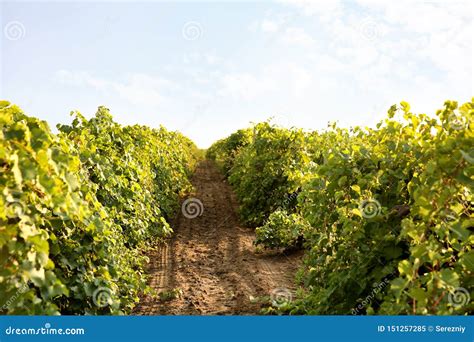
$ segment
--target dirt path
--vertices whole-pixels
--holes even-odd
[[[301,259],[301,253],[287,255],[263,253],[257,253],[252,243],[254,238],[254,230],[240,225],[236,211],[237,203],[231,188],[211,161],[202,161],[198,167],[192,181],[197,193],[192,195],[203,203],[203,214],[194,218],[186,218],[181,212],[174,226],[175,234],[168,244],[151,253],[149,269],[151,276],[150,285],[160,292],[169,293],[175,289],[176,299],[160,300],[149,297],[143,299],[135,313],[145,315],[251,314],[258,314],[263,302],[255,299],[266,297],[270,298],[272,291],[279,288],[294,289],[294,275]]]

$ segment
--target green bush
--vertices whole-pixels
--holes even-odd
[[[250,143],[251,135],[251,129],[241,129],[232,134],[228,137],[220,140],[213,144],[206,152],[206,157],[211,160],[215,161],[219,168],[227,175],[228,175],[234,163],[235,156],[239,153],[240,149],[244,147]]]
[[[253,126],[252,142],[241,149],[235,158],[230,172],[229,181],[233,186],[240,203],[240,214],[245,223],[252,226],[262,225],[272,212],[281,208],[290,210],[288,198],[299,190],[299,177],[298,168],[310,161],[305,147],[306,135],[300,130],[288,130],[273,126],[268,123],[261,123]]]
[[[175,132],[168,132],[165,128],[155,129],[136,125],[123,127],[113,121],[109,112],[105,107],[100,107],[95,117],[88,121],[79,113],[74,113],[76,117],[71,126],[59,125],[62,139],[74,142],[84,168],[88,171],[89,180],[97,186],[96,196],[101,203],[110,209],[109,213],[127,235],[127,242],[134,246],[151,238],[165,237],[172,232],[166,220],[174,216],[179,202],[179,195],[191,189],[188,177],[194,164],[193,153],[195,146],[186,138]]]
[[[402,102],[403,119],[393,120],[397,107],[390,108],[389,117],[374,130],[353,129],[350,146],[334,150],[326,156],[324,162],[314,169],[315,178],[305,185],[301,198],[303,216],[316,228],[305,236],[311,248],[308,252],[301,278],[306,290],[304,298],[296,304],[294,312],[321,314],[348,314],[356,308],[358,313],[403,314],[447,314],[469,312],[469,305],[456,306],[448,300],[459,286],[472,292],[472,268],[467,261],[470,257],[473,235],[466,229],[472,226],[472,166],[463,157],[461,150],[471,151],[473,147],[472,130],[472,102],[462,106],[456,115],[456,102],[447,102],[444,110],[438,112],[438,119],[410,113],[408,104]],[[367,305],[361,305],[374,291],[378,284],[386,284]],[[466,124],[453,127],[453,115]],[[455,212],[455,219],[448,222],[446,214]],[[320,188],[322,178],[326,187]]]
[[[472,250],[474,221],[473,197],[474,173],[474,104],[470,102],[460,106],[455,102],[447,101],[444,109],[438,111],[435,117],[411,113],[408,103],[390,107],[387,119],[379,123],[375,129],[358,127],[343,130],[332,124],[326,131],[308,133],[271,127],[266,123],[256,124],[250,144],[240,149],[234,160],[229,179],[234,186],[240,201],[242,214],[247,223],[257,225],[269,218],[263,226],[257,229],[257,243],[270,248],[278,248],[294,244],[295,239],[302,231],[306,253],[298,278],[299,295],[291,305],[281,309],[284,313],[301,314],[463,314],[472,312],[474,255]],[[311,227],[294,230],[297,215],[302,216]],[[296,197],[297,203],[287,200]]]
[[[302,243],[302,239],[306,230],[310,228],[309,224],[300,216],[297,214],[289,214],[285,211],[278,210],[278,211],[273,212],[263,226],[256,228],[256,234],[255,245],[262,245],[268,248],[283,248],[288,249],[300,247]]]
[[[136,126],[125,129],[114,123],[106,110],[101,107],[95,118],[88,121],[78,115],[71,127],[61,126],[59,135],[52,134],[46,122],[24,115],[18,107],[3,100],[0,104],[0,252],[0,314],[121,314],[129,312],[138,301],[138,294],[146,288],[143,266],[145,260],[140,249],[133,246],[146,244],[139,238],[163,237],[170,230],[161,212],[171,214],[172,202],[177,200],[178,192],[185,189],[189,184],[186,178],[194,161],[191,155],[194,146],[185,138],[163,130],[154,131]],[[159,194],[168,200],[163,206],[151,207]],[[144,149],[145,142],[139,138],[147,139],[148,150]]]

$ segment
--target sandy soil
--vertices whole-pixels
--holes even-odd
[[[192,181],[196,191],[191,197],[199,199],[203,206],[202,214],[194,218],[186,217],[181,213],[174,224],[175,236],[165,245],[150,253],[150,263],[147,271],[151,274],[150,285],[159,292],[163,293],[165,298],[159,299],[148,296],[143,298],[135,313],[141,315],[239,315],[258,314],[263,306],[267,306],[276,289],[287,289],[294,292],[294,276],[301,260],[301,253],[293,253],[289,255],[266,252],[257,252],[253,245],[254,230],[240,225],[237,213],[237,202],[230,186],[212,162],[203,160],[198,167]],[[175,295],[166,296],[171,293]]]

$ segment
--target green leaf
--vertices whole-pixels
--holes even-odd
[[[474,272],[474,251],[471,250],[462,256],[459,260],[459,264],[460,264],[469,272]]]
[[[359,186],[357,185],[352,185],[351,188],[353,190],[358,194],[360,195],[361,194],[361,190]]]
[[[422,304],[427,302],[428,295],[427,295],[426,291],[422,288],[411,288],[408,292],[410,297],[413,298],[419,302],[418,305],[422,305]]]
[[[459,285],[459,275],[454,271],[450,269],[443,269],[439,272],[439,276],[440,280],[444,282],[447,286],[458,287]]]
[[[412,268],[412,264],[407,260],[401,260],[398,265],[398,269],[401,275],[406,275],[410,277],[411,277],[413,272]]]
[[[400,298],[402,294],[409,282],[409,281],[406,280],[402,278],[395,278],[390,282],[391,286],[390,289],[393,291],[396,298]]]

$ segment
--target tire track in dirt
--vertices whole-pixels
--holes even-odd
[[[174,237],[166,244],[149,253],[150,260],[148,271],[150,275],[150,286],[159,292],[169,292],[175,290],[176,298],[165,301],[145,296],[134,313],[144,315],[179,315],[258,314],[262,306],[262,301],[251,300],[270,296],[272,290],[279,288],[286,288],[294,290],[294,275],[301,261],[301,252],[288,255],[261,253],[256,253],[253,243],[254,237],[254,229],[241,226],[238,219],[236,200],[231,188],[212,162],[204,161],[199,164],[192,181],[196,191],[192,196],[200,200],[203,204],[204,210],[201,216],[191,219],[184,217],[181,212],[174,225]]]

